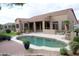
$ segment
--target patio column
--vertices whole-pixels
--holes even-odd
[[[52,22],[51,20],[50,23],[50,29],[53,29]]]
[[[24,31],[24,23],[22,24],[23,26],[23,33]]]
[[[43,23],[42,27],[44,28],[42,28],[44,32],[45,28],[45,21],[42,21],[42,25]]]
[[[36,32],[36,25],[34,21],[33,26],[34,32]]]
[[[60,21],[58,23],[59,29],[61,32],[62,28],[62,22]]]
[[[29,23],[27,23],[28,25],[28,33],[30,30]]]

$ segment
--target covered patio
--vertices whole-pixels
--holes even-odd
[[[53,22],[49,21],[34,21],[36,22],[32,22],[24,23],[24,27],[23,28],[24,32],[46,32],[44,31],[49,30],[49,31],[52,30],[50,31],[54,30],[58,30],[59,29],[59,25],[57,21]]]

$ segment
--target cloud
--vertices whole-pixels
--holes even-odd
[[[15,19],[18,18],[29,18],[33,16],[42,14],[50,12],[52,12],[60,10],[69,8],[73,8],[75,13],[78,19],[79,17],[79,9],[78,5],[79,7],[79,2],[75,0],[76,1],[69,0],[67,3],[66,0],[59,0],[61,1],[57,0],[27,0],[27,1],[26,5],[25,3],[23,7],[14,6],[14,8],[8,8],[5,6],[3,6],[2,10],[0,12],[0,23],[5,24],[3,23],[11,22],[15,22]],[[7,20],[7,21],[6,22],[6,20]]]

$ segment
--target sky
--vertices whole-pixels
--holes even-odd
[[[1,4],[2,8],[0,11],[0,24],[3,24],[13,22],[11,23],[15,22],[15,19],[18,18],[29,18],[37,15],[44,14],[50,12],[58,11],[61,10],[70,8],[74,8],[73,9],[78,20],[79,18],[79,1],[77,0],[72,0],[74,1],[70,0],[69,1],[67,0],[23,0],[25,4],[22,6],[15,6],[15,5],[11,8],[6,6],[5,4]],[[18,0],[17,1],[18,3]]]

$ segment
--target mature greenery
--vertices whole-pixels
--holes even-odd
[[[75,36],[77,37],[74,37],[73,41],[76,42],[78,42],[79,44],[79,36]]]
[[[0,31],[0,35],[12,36],[15,36],[16,34],[16,32],[6,33],[7,32],[3,32],[1,33]]]
[[[13,8],[13,5],[20,6],[22,6],[26,3],[0,3],[0,11],[2,8],[1,4],[5,4],[7,8],[8,7]]]
[[[60,50],[60,54],[63,55],[68,55],[67,50],[66,48],[61,48]]]
[[[72,50],[73,54],[76,54],[78,49],[79,49],[79,43],[77,42],[71,42],[70,45],[70,49]]]
[[[11,33],[11,31],[12,30],[8,29],[7,28],[6,33]]]
[[[5,34],[0,34],[0,42],[6,40],[10,41],[11,40],[11,36],[3,35]]]
[[[17,35],[20,35],[22,33],[20,32],[16,32]]]
[[[23,6],[25,3],[13,3],[11,4],[19,5]]]
[[[70,42],[70,49],[72,50],[73,54],[76,54],[79,48],[79,37],[78,36],[74,37],[74,38],[72,42]]]
[[[64,24],[69,24],[70,23],[67,19],[66,21],[65,19]]]
[[[77,36],[75,37],[74,38],[69,44],[70,48],[70,52],[68,53],[68,51],[66,48],[61,48],[60,50],[60,54],[63,55],[74,55],[72,54],[77,55],[79,53],[77,52],[79,49],[79,37]],[[71,51],[73,53],[69,54]]]
[[[64,23],[66,32],[68,29],[68,27],[70,23],[68,20],[65,20]]]

